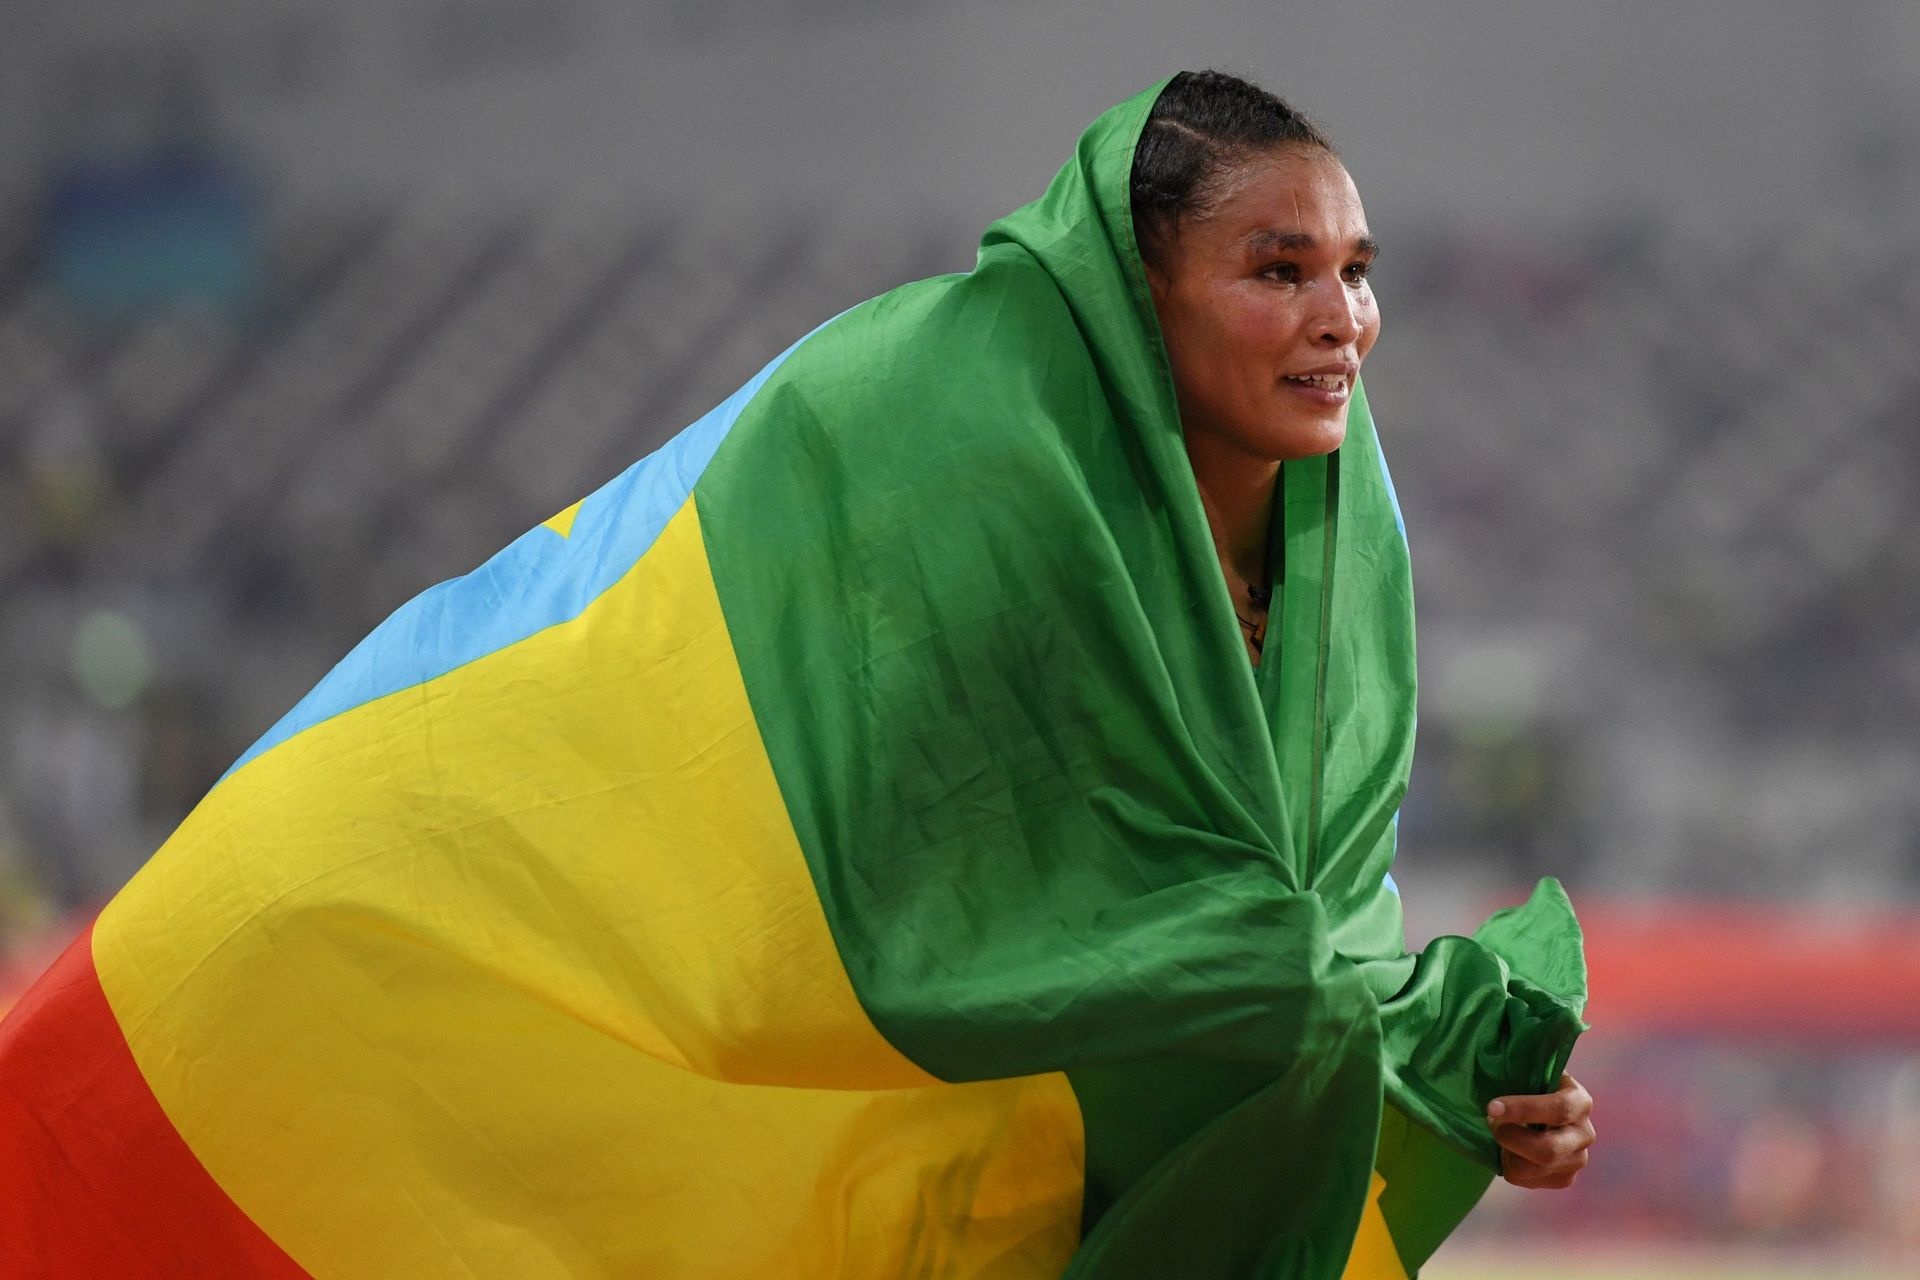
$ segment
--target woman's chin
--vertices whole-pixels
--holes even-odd
[[[1336,414],[1307,420],[1296,419],[1283,424],[1276,434],[1274,456],[1283,459],[1298,459],[1328,454],[1339,448],[1345,439],[1347,424],[1346,408],[1343,404]]]

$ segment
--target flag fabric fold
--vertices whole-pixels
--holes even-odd
[[[672,442],[471,572],[404,605],[241,760],[0,1029],[0,1271],[42,1275],[1132,1277],[1410,1277],[1472,1206],[1498,1164],[1480,1109],[1493,1094],[1548,1090],[1570,1054],[1586,995],[1577,922],[1553,882],[1479,932],[1407,955],[1389,866],[1414,737],[1413,603],[1404,528],[1363,393],[1337,454],[1284,465],[1274,537],[1278,578],[1263,665],[1248,666],[1194,484],[1127,207],[1132,150],[1157,88],[1101,116],[1043,198],[989,228],[974,271],[905,285],[826,323]]]

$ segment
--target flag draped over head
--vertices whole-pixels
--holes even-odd
[[[1411,1275],[1485,1188],[1498,1157],[1480,1112],[1489,1096],[1551,1088],[1579,1030],[1585,983],[1576,923],[1553,883],[1481,931],[1407,956],[1389,866],[1413,740],[1412,606],[1405,538],[1363,395],[1338,454],[1284,464],[1273,538],[1276,586],[1263,664],[1249,665],[1181,441],[1174,394],[1130,223],[1127,178],[1151,91],[1098,119],[1043,198],[990,228],[973,272],[907,284],[823,325],[660,450],[481,565],[403,606],[247,754],[0,1028],[0,1272],[51,1276],[590,1277],[1399,1277]]]

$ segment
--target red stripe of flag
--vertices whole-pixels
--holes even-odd
[[[0,1275],[97,1280],[102,1277],[306,1277],[305,1273],[234,1204],[197,1160],[166,1116],[136,1065],[93,966],[89,927],[0,1022]]]

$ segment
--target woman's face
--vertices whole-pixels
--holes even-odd
[[[1318,149],[1290,147],[1254,157],[1222,176],[1213,209],[1204,216],[1183,220],[1167,237],[1147,273],[1171,364],[1188,447],[1223,448],[1267,462],[1325,454],[1341,444],[1356,373],[1379,333],[1380,318],[1367,275],[1376,251],[1355,186],[1339,160]]]

